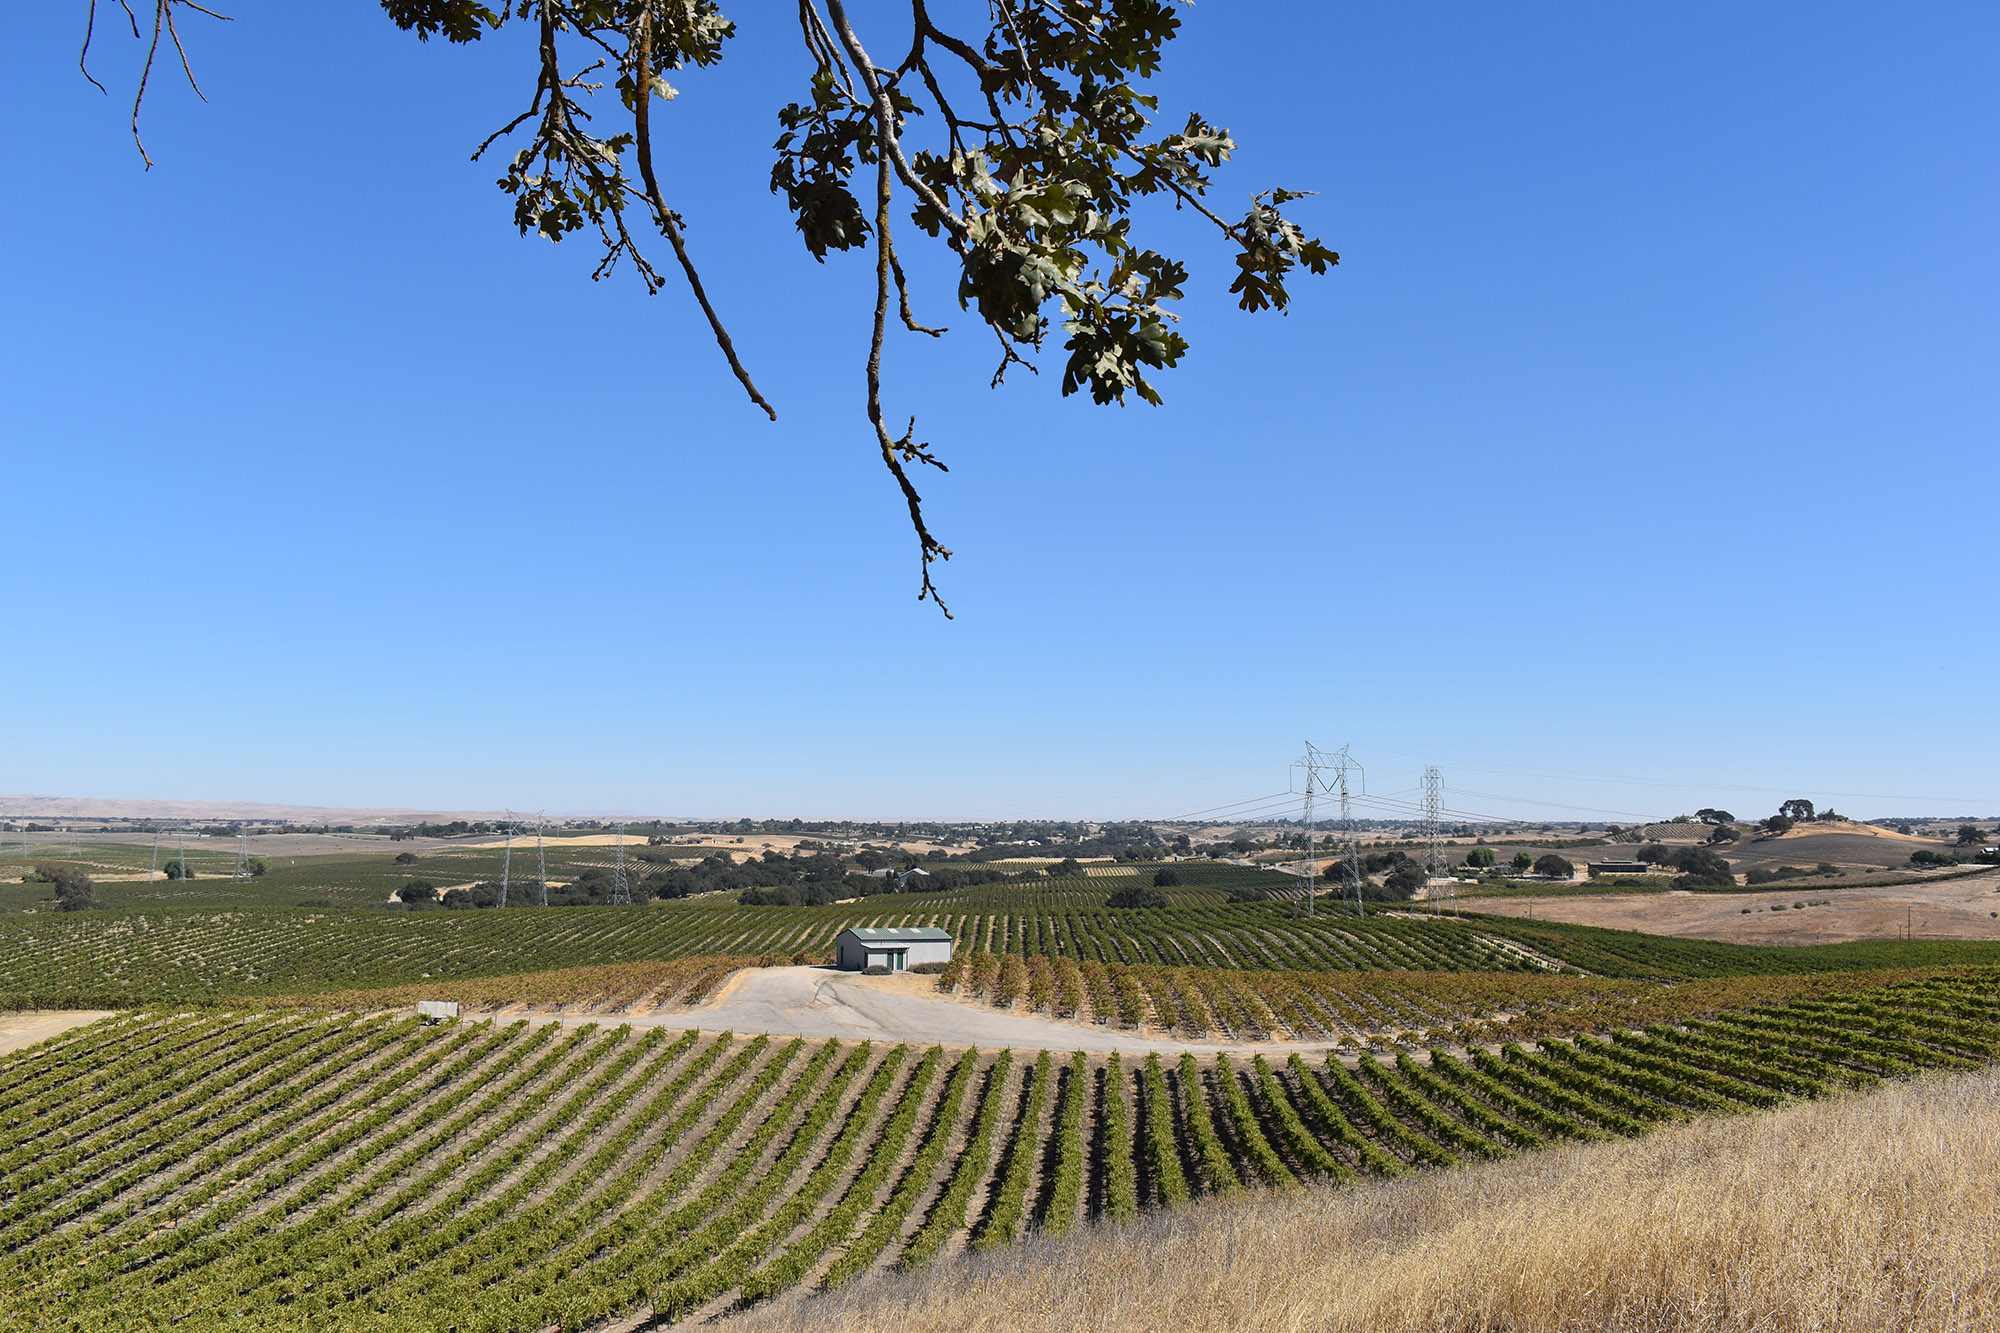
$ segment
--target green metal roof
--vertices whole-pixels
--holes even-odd
[[[841,934],[849,934],[864,942],[951,942],[954,938],[950,932],[938,927],[849,927]]]

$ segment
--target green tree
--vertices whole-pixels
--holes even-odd
[[[57,906],[62,911],[89,910],[97,905],[94,898],[94,884],[91,876],[79,867],[64,867],[56,871],[52,878]]]
[[[1156,872],[1153,878],[1153,882],[1156,887],[1172,887],[1181,885],[1182,877],[1176,870],[1169,868],[1162,868]]]
[[[434,885],[426,881],[417,880],[406,883],[398,893],[399,899],[406,904],[424,904],[438,900],[438,891]]]
[[[1730,824],[1735,822],[1735,816],[1728,811],[1716,808],[1702,808],[1696,812],[1696,819],[1706,823],[1717,824]]]
[[[1961,825],[1957,831],[1956,840],[1956,845],[1962,846],[1973,845],[1980,845],[1984,842],[1986,835],[1978,826],[1969,823]]]
[[[1535,858],[1531,852],[1523,850],[1516,853],[1512,860],[1512,864],[1517,871],[1525,872],[1531,869],[1535,862]]]
[[[1110,908],[1133,909],[1153,909],[1166,908],[1171,905],[1167,896],[1156,888],[1141,886],[1129,886],[1117,889],[1110,894],[1105,905]]]
[[[1783,814],[1776,814],[1764,820],[1762,826],[1768,835],[1781,835],[1790,831],[1795,825],[1795,819]]]
[[[1725,822],[1716,826],[1710,834],[1707,840],[1710,844],[1719,844],[1737,841],[1740,837],[1738,830]]]
[[[1393,867],[1385,877],[1384,886],[1395,899],[1408,900],[1414,897],[1417,891],[1426,885],[1428,877],[1423,867],[1418,862],[1406,860]]]
[[[1198,112],[1160,128],[1150,84],[1182,22],[1173,0],[1002,0],[951,7],[947,18],[917,0],[894,26],[877,5],[853,17],[845,0],[801,0],[795,15],[810,76],[776,116],[779,130],[769,188],[784,198],[805,249],[823,263],[831,252],[873,252],[872,328],[866,362],[866,412],[875,448],[902,497],[920,549],[920,597],[938,601],[930,566],[952,554],[928,529],[912,471],[944,465],[911,424],[897,434],[882,396],[882,366],[892,319],[910,334],[944,335],[916,318],[896,227],[906,224],[943,249],[956,276],[956,298],[1001,344],[993,383],[1061,337],[1063,395],[1086,390],[1097,404],[1162,401],[1152,375],[1176,366],[1189,347],[1172,313],[1189,275],[1183,262],[1140,242],[1133,206],[1154,197],[1211,225],[1234,261],[1230,291],[1243,311],[1286,310],[1296,269],[1323,275],[1340,257],[1285,214],[1302,192],[1268,188],[1233,219],[1208,203],[1213,174],[1236,154],[1234,139]],[[777,411],[755,384],[699,274],[680,214],[655,173],[655,146],[699,138],[700,124],[668,121],[678,70],[718,65],[737,29],[712,0],[380,0],[390,21],[420,39],[465,44],[515,24],[530,31],[504,51],[524,53],[525,106],[477,148],[475,160],[505,141],[502,179],[518,231],[557,241],[585,232],[602,250],[593,278],[625,265],[650,295],[669,283],[649,254],[655,236],[664,240],[729,369],[754,405],[775,420]],[[177,15],[193,0],[154,0],[160,30],[182,51]]]
[[[175,859],[167,862],[163,869],[165,876],[168,880],[178,880],[194,878],[196,873],[192,865],[184,865],[181,860]]]
[[[255,856],[247,857],[247,867],[252,878],[261,877],[269,872],[269,862],[264,858]]]
[[[1489,847],[1476,847],[1466,854],[1465,864],[1472,867],[1482,869],[1494,867],[1497,861],[1495,852]]]
[[[1574,865],[1567,859],[1553,852],[1541,855],[1532,862],[1533,873],[1548,878],[1572,879],[1574,873]]]
[[[1815,817],[1815,806],[1812,801],[1801,798],[1794,798],[1783,803],[1778,811],[1780,815],[1795,822],[1812,821]]]
[[[1084,867],[1073,857],[1067,857],[1049,868],[1048,873],[1055,877],[1080,877],[1084,875]]]

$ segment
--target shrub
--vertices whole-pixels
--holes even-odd
[[[1170,868],[1163,868],[1155,873],[1153,882],[1156,887],[1173,887],[1182,885],[1182,879],[1178,872]]]
[[[1919,866],[1945,866],[1955,864],[1956,858],[1946,853],[1924,848],[1912,852],[1909,859],[1912,864]]]
[[[1270,895],[1269,891],[1259,886],[1246,885],[1229,888],[1225,894],[1225,901],[1238,904],[1269,901]]]
[[[415,863],[418,858],[413,852],[405,851],[398,854],[394,857],[394,864],[401,865],[410,865]]]
[[[891,975],[891,968],[881,965],[871,965],[862,969],[862,976],[886,976]]]
[[[924,975],[933,975],[942,974],[949,968],[950,964],[943,962],[924,962],[912,966],[907,970],[913,974]]]
[[[1105,906],[1112,908],[1166,908],[1170,906],[1167,896],[1156,888],[1134,886],[1117,889],[1108,896]]]
[[[427,903],[438,900],[438,892],[434,885],[425,881],[410,881],[398,893],[399,899],[406,904]]]

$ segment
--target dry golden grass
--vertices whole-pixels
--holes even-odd
[[[1057,1239],[1035,1238],[996,1255],[952,1259],[915,1276],[879,1278],[831,1295],[748,1312],[737,1333],[763,1329],[862,1330],[1342,1330],[1399,1333],[1757,1330],[1761,1333],[2000,1329],[2000,1075],[1990,1072],[1914,1083],[1758,1116],[1708,1118],[1631,1142],[1560,1149],[1469,1170],[1433,1173],[1370,1187],[1222,1200]]]

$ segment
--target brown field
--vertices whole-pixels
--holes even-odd
[[[1480,898],[1471,903],[1480,912],[1739,943],[1764,944],[1815,944],[1900,938],[1907,927],[1919,939],[2000,939],[2000,871],[1968,877],[1874,888],[1841,888],[1839,879],[1803,879],[1753,891],[1708,894],[1674,891],[1662,893]],[[1801,902],[1826,904],[1798,909],[1791,906]]]
[[[1988,1071],[1912,1083],[1756,1116],[1706,1118],[1635,1141],[1557,1149],[1507,1161],[1368,1186],[1227,1198],[1056,1238],[1036,1237],[989,1256],[960,1256],[911,1276],[883,1276],[827,1296],[781,1302],[731,1322],[742,1330],[795,1329],[826,1333],[915,1328],[984,1333],[1006,1330],[1347,1330],[1392,1333],[1682,1333],[1752,1329],[1765,1333],[1968,1333],[2000,1327],[2000,1237],[1992,1202],[2000,1193],[2000,1074]]]

